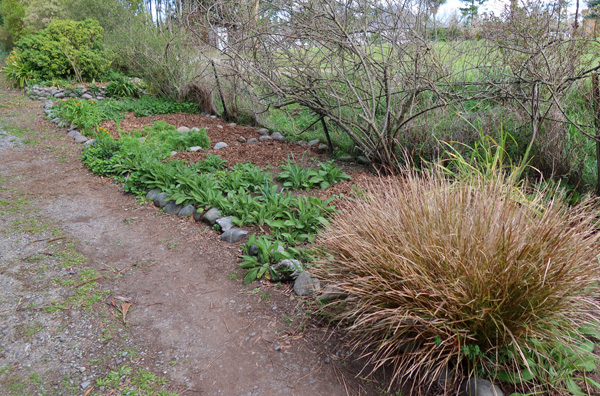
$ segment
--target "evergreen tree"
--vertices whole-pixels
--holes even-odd
[[[469,26],[472,25],[473,21],[478,14],[479,8],[482,4],[484,4],[486,0],[459,0],[466,5],[463,7],[459,8],[462,14],[465,19],[465,24]]]

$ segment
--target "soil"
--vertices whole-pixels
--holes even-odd
[[[146,389],[139,395],[153,395],[165,390],[181,395],[384,395],[375,379],[365,380],[358,375],[363,364],[348,352],[350,346],[339,333],[333,332],[306,314],[308,303],[293,294],[290,286],[256,282],[244,286],[243,273],[238,267],[239,246],[220,241],[217,232],[196,223],[163,214],[149,203],[138,203],[133,195],[126,195],[109,179],[96,177],[84,168],[79,158],[81,147],[67,138],[64,133],[42,118],[42,103],[25,99],[21,92],[0,87],[0,315],[0,395],[127,395],[130,389]],[[119,126],[124,131],[160,119],[190,127],[207,127],[212,142],[224,141],[232,146],[218,152],[233,163],[248,159],[249,152],[259,165],[274,165],[291,154],[302,156],[307,149],[294,144],[271,142],[253,146],[237,144],[237,137],[257,137],[252,128],[233,127],[218,119],[180,114],[136,119],[130,116]],[[180,156],[193,161],[206,153]],[[310,155],[325,160],[324,154],[311,149]],[[343,183],[337,190],[351,191],[350,183]],[[116,133],[115,126],[105,122],[105,127]],[[164,384],[154,376],[166,377]]]

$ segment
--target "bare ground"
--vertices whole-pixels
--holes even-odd
[[[27,101],[20,92],[0,87],[0,316],[0,395],[165,395],[170,393],[182,395],[383,395],[376,384],[356,377],[361,367],[347,352],[349,346],[337,335],[320,326],[306,314],[306,304],[285,285],[255,283],[245,286],[239,279],[243,275],[237,268],[238,246],[225,244],[212,229],[160,213],[149,203],[139,203],[107,179],[96,177],[84,168],[79,159],[80,146],[66,139],[65,133],[42,119],[41,102]]]

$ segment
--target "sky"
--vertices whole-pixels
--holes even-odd
[[[438,12],[438,19],[443,20],[448,18],[456,12],[460,15],[460,11],[458,9],[465,6],[460,0],[448,0],[445,4],[441,6]],[[481,9],[480,13],[485,11],[489,12],[500,13],[503,9],[505,5],[510,2],[507,0],[487,0]],[[570,0],[569,10],[570,14],[575,12],[575,0]],[[585,0],[580,0],[580,11],[587,8]]]

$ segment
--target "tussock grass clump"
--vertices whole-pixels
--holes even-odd
[[[347,325],[373,368],[392,367],[394,381],[410,379],[428,389],[437,374],[448,368],[455,370],[454,380],[459,381],[462,375],[481,375],[494,379],[501,370],[522,373],[522,369],[537,363],[553,360],[554,346],[578,344],[580,326],[598,322],[589,313],[597,292],[600,247],[592,201],[569,208],[558,199],[549,201],[547,193],[537,192],[528,194],[530,201],[513,200],[517,186],[502,177],[459,181],[445,177],[441,172],[429,171],[419,175],[410,172],[402,182],[383,181],[370,187],[370,192],[364,200],[356,201],[353,208],[338,214],[319,240],[326,253],[317,268],[320,277],[338,283],[342,293],[350,296],[341,304],[337,319]],[[537,366],[534,380],[544,377],[541,366]]]

